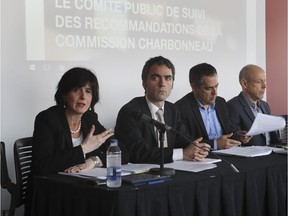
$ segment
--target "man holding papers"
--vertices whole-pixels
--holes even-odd
[[[266,89],[266,75],[264,70],[258,66],[254,65],[245,65],[241,70],[239,74],[239,81],[242,88],[242,92],[237,96],[231,99],[228,103],[230,111],[230,120],[232,124],[232,129],[235,131],[242,130],[249,131],[258,113],[271,114],[270,109],[268,103],[262,100]],[[275,131],[273,132],[265,133],[253,136],[250,140],[242,140],[245,145],[267,145],[281,143],[280,138],[278,133]],[[240,135],[237,139],[241,139]]]

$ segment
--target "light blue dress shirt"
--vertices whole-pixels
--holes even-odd
[[[214,140],[214,145],[213,147],[216,151],[217,147],[217,139],[222,136],[222,129],[216,113],[215,104],[210,105],[207,110],[198,100],[199,109],[205,126],[208,136],[210,140]]]

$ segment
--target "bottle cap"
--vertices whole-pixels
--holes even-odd
[[[114,143],[118,143],[118,140],[116,139],[111,139],[111,141],[109,142]]]

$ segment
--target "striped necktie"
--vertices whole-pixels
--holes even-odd
[[[164,117],[164,113],[162,109],[161,108],[154,114],[156,114],[157,120],[164,124],[165,124]],[[168,147],[167,140],[167,135],[165,131],[164,136],[164,141],[163,145],[164,149],[166,147]],[[158,138],[158,147],[160,147],[159,135]]]

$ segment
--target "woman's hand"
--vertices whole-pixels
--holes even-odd
[[[96,166],[95,165],[94,161],[90,158],[89,158],[85,160],[85,163],[73,166],[65,170],[65,172],[70,173],[84,172],[92,169]]]
[[[89,133],[81,145],[82,149],[84,154],[88,153],[97,149],[109,138],[114,135],[113,129],[108,129],[101,133],[97,135],[93,135],[93,134],[95,130],[95,126],[93,124]]]

